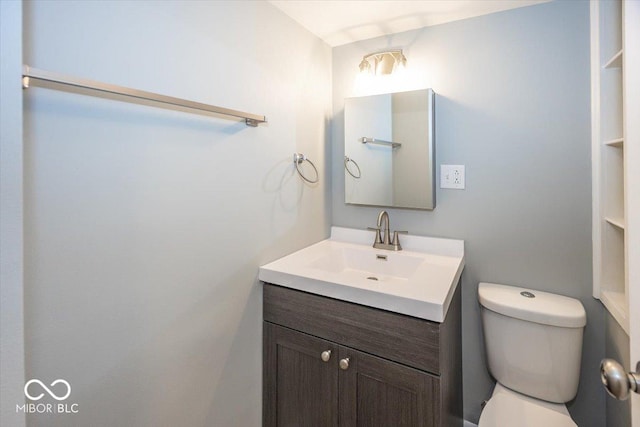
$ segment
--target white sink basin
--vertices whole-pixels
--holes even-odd
[[[407,280],[414,275],[419,266],[423,263],[424,258],[398,253],[387,254],[369,250],[369,248],[354,247],[338,243],[321,245],[326,253],[306,265],[310,268],[320,270],[332,274],[338,274],[356,279],[361,278],[378,281]]]
[[[401,238],[402,251],[392,251],[375,249],[371,246],[374,239],[374,232],[336,227],[332,227],[331,238],[310,246],[259,268],[259,278],[263,281],[316,294],[361,304],[438,322],[443,321],[459,280],[464,264],[464,242],[460,240],[444,239],[408,235]]]

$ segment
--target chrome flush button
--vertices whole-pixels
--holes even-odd
[[[525,291],[520,292],[520,296],[521,295],[528,298],[535,298],[535,294],[531,293],[533,292]]]

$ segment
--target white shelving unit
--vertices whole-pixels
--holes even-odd
[[[629,325],[628,280],[626,271],[628,265],[625,247],[625,170],[624,142],[625,118],[623,105],[624,83],[624,57],[623,26],[624,2],[621,0],[591,1],[591,50],[592,96],[593,229],[593,264],[594,268],[593,287],[594,298],[599,298],[607,309],[625,331],[629,334]]]

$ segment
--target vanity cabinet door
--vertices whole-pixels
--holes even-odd
[[[339,407],[340,411],[340,427],[426,427],[439,426],[440,391],[438,378],[421,371],[345,347],[340,347]]]
[[[338,354],[338,346],[327,341],[265,322],[263,332],[264,352],[263,381],[264,427],[334,427],[338,425],[338,370],[335,365]]]

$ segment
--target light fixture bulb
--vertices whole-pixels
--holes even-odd
[[[398,65],[401,65],[402,67],[406,67],[406,64],[407,60],[403,53],[401,51],[399,55],[400,57],[398,61]]]
[[[371,66],[367,59],[365,58],[364,57],[359,66],[360,70],[360,72],[370,72],[371,68]]]
[[[392,74],[395,68],[396,62],[396,58],[392,55],[388,54],[384,54],[379,57],[380,58],[376,57],[376,74],[383,75],[387,75]]]

